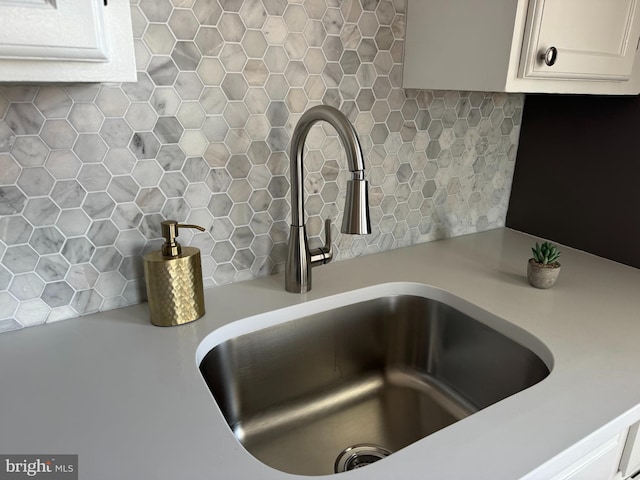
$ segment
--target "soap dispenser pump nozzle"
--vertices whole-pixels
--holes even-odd
[[[172,220],[161,221],[161,233],[165,240],[165,241],[162,247],[162,255],[166,257],[175,257],[181,254],[182,250],[181,245],[176,241],[176,237],[178,237],[180,228],[193,228],[204,232],[205,228],[197,225],[187,224],[180,224],[176,221]]]

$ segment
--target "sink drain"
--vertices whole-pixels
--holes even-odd
[[[363,467],[380,460],[391,454],[389,450],[379,446],[371,444],[359,444],[347,448],[337,457],[334,468],[335,473],[339,473],[348,471]]]

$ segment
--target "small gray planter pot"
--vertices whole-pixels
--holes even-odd
[[[555,283],[560,273],[561,265],[557,262],[550,265],[544,265],[536,263],[532,257],[528,262],[527,271],[527,277],[531,285],[536,288],[545,289],[551,288]]]

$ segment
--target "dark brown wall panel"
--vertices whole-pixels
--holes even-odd
[[[506,224],[511,228],[543,237],[623,263],[640,268],[640,97],[578,96],[550,95],[527,95],[514,177]]]

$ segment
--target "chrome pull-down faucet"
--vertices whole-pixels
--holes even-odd
[[[354,128],[345,115],[335,108],[323,104],[311,108],[302,115],[293,132],[290,155],[291,195],[291,223],[285,274],[285,287],[288,292],[303,293],[311,290],[311,273],[312,267],[330,262],[333,257],[331,238],[331,222],[327,219],[325,223],[325,245],[310,251],[305,227],[304,210],[303,163],[303,151],[306,138],[312,126],[319,121],[326,121],[334,127],[346,151],[348,167],[352,174],[352,178],[348,180],[341,232],[349,234],[371,234],[368,199],[368,186],[364,176],[364,161],[359,140]]]

